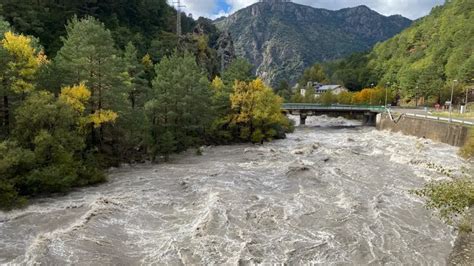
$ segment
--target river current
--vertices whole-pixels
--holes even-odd
[[[154,165],[149,164],[124,167],[110,170],[108,183],[96,187],[80,189],[67,195],[35,200],[25,209],[6,213],[0,212],[0,264],[72,264],[85,265],[212,264],[305,263],[342,265],[351,264],[373,264],[445,265],[455,238],[455,230],[443,223],[430,211],[425,209],[422,200],[409,192],[430,180],[447,178],[440,172],[451,170],[453,175],[460,175],[470,166],[456,155],[457,149],[448,145],[359,126],[358,122],[322,116],[308,118],[308,126],[300,127],[286,139],[262,145],[243,145],[206,147],[201,157],[191,152],[173,157],[170,163]]]

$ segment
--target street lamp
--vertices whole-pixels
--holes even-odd
[[[453,80],[452,86],[451,97],[449,108],[449,122],[452,122],[452,107],[453,101],[454,89],[454,85],[457,81],[458,80]]]
[[[419,86],[416,86],[415,99],[416,103],[415,101],[415,106],[417,109],[418,105],[418,92]]]
[[[390,82],[387,82],[385,89],[385,108],[387,108],[388,98],[388,87],[390,86]]]

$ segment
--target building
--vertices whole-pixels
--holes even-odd
[[[331,92],[335,95],[337,95],[343,92],[348,92],[348,89],[341,85],[323,85],[315,89],[315,95],[319,95],[324,93],[327,92]]]
[[[302,96],[305,96],[308,89],[312,89],[314,92],[315,97],[319,97],[322,94],[326,92],[330,92],[335,95],[337,95],[343,92],[348,92],[348,89],[341,85],[325,85],[320,83],[314,82],[308,82],[307,86],[303,88],[299,89]]]

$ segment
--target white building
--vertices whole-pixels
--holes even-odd
[[[337,95],[343,92],[348,92],[348,89],[341,85],[325,85],[315,82],[308,82],[307,86],[303,88],[299,89],[302,96],[306,96],[306,93],[308,89],[312,89],[314,92],[315,97],[319,97],[322,94],[326,92],[330,92],[335,95]]]

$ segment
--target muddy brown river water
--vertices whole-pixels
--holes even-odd
[[[316,264],[351,265],[372,264],[444,265],[451,251],[456,232],[423,207],[423,201],[408,191],[420,187],[428,180],[444,178],[439,169],[451,170],[458,176],[470,166],[456,155],[457,149],[447,145],[359,126],[357,121],[324,117],[309,117],[307,127],[300,127],[286,139],[260,146],[246,145],[211,147],[205,148],[203,156],[195,156],[192,152],[176,156],[168,164],[131,166],[111,170],[108,184],[77,190],[65,196],[39,199],[23,210],[0,214],[0,264],[92,265],[205,264],[312,263]]]

